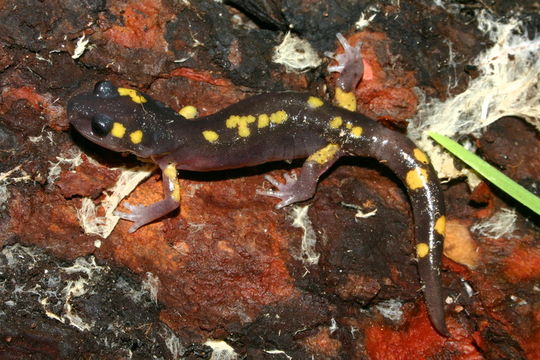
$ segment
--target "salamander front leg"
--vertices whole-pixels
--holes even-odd
[[[115,211],[115,215],[119,216],[122,219],[134,222],[134,224],[129,228],[129,233],[132,233],[141,227],[167,214],[179,207],[180,191],[176,173],[176,164],[171,163],[169,164],[160,164],[160,168],[162,169],[163,181],[163,189],[165,197],[164,199],[148,206],[138,205],[132,205],[126,202],[124,205],[132,213],[126,213],[118,211]]]
[[[259,194],[280,198],[281,202],[275,208],[281,208],[285,206],[312,198],[316,190],[317,183],[320,176],[333,165],[342,154],[338,145],[334,144],[330,144],[325,147],[312,154],[304,163],[298,179],[288,174],[284,174],[285,180],[285,184],[281,183],[269,175],[264,176],[278,191],[258,191]]]

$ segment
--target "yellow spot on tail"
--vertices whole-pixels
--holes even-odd
[[[111,132],[112,136],[119,138],[123,138],[125,134],[126,130],[126,129],[121,123],[117,122],[116,121],[113,125]]]
[[[141,130],[137,130],[131,133],[130,134],[130,139],[133,144],[139,144],[142,140],[143,136],[143,132]]]
[[[206,130],[202,132],[203,137],[204,137],[207,141],[212,143],[218,140],[219,136],[219,135],[217,132],[209,130]]]
[[[226,119],[226,128],[238,128],[238,135],[241,137],[246,137],[250,136],[251,132],[248,126],[248,124],[252,123],[256,121],[256,119],[253,115],[241,116],[233,115]]]
[[[258,128],[263,128],[268,126],[270,122],[270,119],[268,115],[266,114],[260,114],[258,117],[258,125],[257,123]]]
[[[167,178],[171,185],[170,191],[170,195],[173,200],[177,202],[181,201],[180,200],[180,189],[179,184],[177,178],[177,173],[175,164],[170,164],[164,169],[163,174]]]
[[[414,157],[419,161],[424,164],[428,164],[429,162],[429,161],[425,153],[420,150],[421,149],[415,148],[413,151]]]
[[[343,122],[342,118],[339,116],[335,116],[337,117],[332,118],[330,122],[329,121],[329,126],[334,129],[337,129],[342,126]]]
[[[283,110],[278,110],[280,111],[275,112],[270,115],[270,121],[273,123],[277,124],[281,124],[285,122],[288,118],[288,114]]]
[[[322,106],[325,103],[319,98],[314,96],[310,96],[307,101],[309,107],[314,109]]]
[[[436,221],[434,228],[437,233],[444,236],[445,235],[445,231],[446,221],[445,216],[440,216]]]
[[[310,157],[308,157],[307,161],[311,161],[316,162],[320,164],[324,164],[326,163],[333,158],[337,151],[339,151],[340,147],[338,145],[334,144],[330,144],[325,147],[312,154]]]
[[[140,104],[142,103],[146,103],[147,99],[143,96],[139,94],[136,90],[125,88],[118,88],[118,91],[119,95],[124,96],[129,96],[133,102]]]
[[[198,112],[197,108],[191,105],[189,105],[180,109],[178,112],[180,115],[187,119],[192,119],[198,116]]]
[[[338,106],[348,110],[351,111],[356,111],[356,98],[354,93],[352,92],[346,92],[339,88],[336,89],[335,98]]]
[[[352,127],[351,132],[350,130],[352,136],[357,138],[361,136],[363,131],[362,127],[356,126],[354,127]]]
[[[427,184],[428,180],[428,175],[426,170],[422,168],[418,167],[414,169],[407,172],[406,177],[406,183],[409,188],[413,190],[415,190],[423,187]]]
[[[417,257],[419,258],[423,258],[429,254],[429,245],[425,243],[419,243],[416,245],[416,249]]]

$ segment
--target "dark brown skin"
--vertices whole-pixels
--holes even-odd
[[[134,222],[131,232],[179,207],[175,192],[176,176],[170,174],[170,168],[204,171],[246,167],[272,161],[307,158],[297,181],[287,176],[287,183],[283,184],[269,178],[278,191],[267,194],[281,199],[280,207],[311,198],[315,192],[318,179],[341,155],[372,156],[390,169],[405,183],[414,215],[419,273],[424,285],[424,292],[430,317],[435,328],[443,335],[447,335],[440,279],[440,271],[444,230],[444,204],[437,177],[428,159],[407,137],[384,127],[378,123],[359,114],[325,103],[320,99],[304,94],[292,93],[264,94],[249,98],[212,115],[189,121],[146,95],[133,92],[134,96],[120,95],[118,89],[109,82],[97,83],[94,92],[79,95],[70,100],[68,107],[69,120],[80,133],[95,143],[114,151],[131,152],[139,156],[153,159],[163,171],[165,199],[148,207],[130,206],[131,214],[118,213],[121,217]],[[139,130],[143,137],[133,140]]]

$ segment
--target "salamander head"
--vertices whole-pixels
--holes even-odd
[[[111,150],[121,152],[131,152],[140,157],[147,157],[167,153],[174,142],[172,122],[185,121],[185,119],[161,103],[143,94],[131,89],[115,87],[110,81],[97,82],[93,92],[80,94],[69,100],[68,107],[68,119],[77,131],[94,143]]]

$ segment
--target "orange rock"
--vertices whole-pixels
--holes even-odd
[[[446,234],[444,244],[444,255],[457,263],[464,265],[473,270],[479,263],[479,259],[478,246],[472,238],[467,226],[457,220],[449,219],[446,224]]]
[[[514,251],[511,255],[504,259],[504,272],[509,280],[514,283],[522,281],[525,281],[536,278],[540,278],[540,249],[533,247],[527,248],[520,248]]]
[[[385,326],[376,325],[367,328],[365,332],[365,348],[371,359],[377,360],[382,359],[386,360],[411,359],[425,359],[435,355],[442,350],[445,340],[445,338],[436,333],[431,324],[424,309],[420,309],[416,315],[409,319],[409,328],[405,330],[394,330]]]
[[[105,37],[117,44],[129,48],[138,48],[151,49],[163,51],[167,49],[167,43],[164,37],[166,22],[173,18],[173,14],[168,12],[160,0],[136,0],[131,2],[119,9],[112,8],[112,11],[117,13],[123,17],[123,26],[118,25],[114,25],[108,30],[104,32]]]
[[[464,327],[448,316],[447,321],[451,334],[451,338],[444,338],[435,331],[429,319],[424,305],[421,305],[415,313],[407,312],[408,327],[402,330],[394,330],[387,326],[373,325],[367,328],[365,332],[365,349],[371,359],[398,360],[444,358],[448,352],[452,354],[452,359],[469,360],[477,360],[484,359],[475,346],[475,340],[472,334]]]
[[[330,332],[328,328],[322,328],[314,335],[304,340],[304,345],[308,348],[310,352],[321,355],[325,357],[332,358],[338,358],[339,353],[342,347],[342,343],[337,339],[332,338]]]

